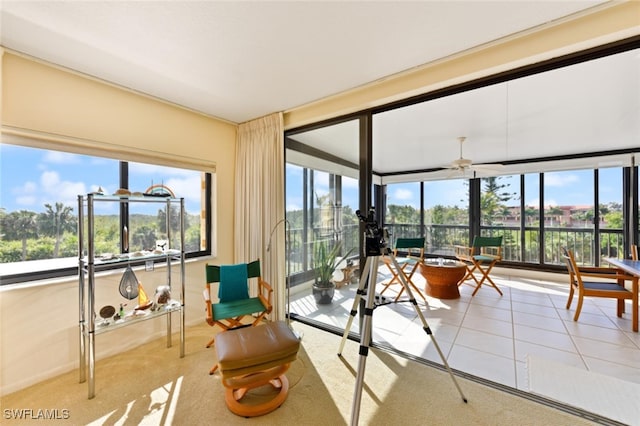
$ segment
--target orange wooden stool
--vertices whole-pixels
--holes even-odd
[[[252,327],[234,329],[220,333],[216,337],[216,348],[218,359],[218,367],[222,376],[222,382],[226,389],[225,400],[228,407],[234,414],[246,417],[253,417],[266,414],[278,408],[286,400],[288,393],[288,381],[285,374],[291,364],[297,357],[300,341],[284,322],[278,321]],[[245,404],[240,401],[249,390],[263,386],[269,384],[280,390],[274,397],[264,402],[253,404]]]

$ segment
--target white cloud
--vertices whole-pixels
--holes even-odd
[[[36,205],[37,201],[37,198],[33,195],[25,195],[23,196],[18,196],[15,201],[17,205],[28,207]]]
[[[328,192],[329,184],[329,174],[327,173],[322,172],[318,173],[314,173],[314,184],[317,189],[326,189],[326,192]],[[320,195],[320,191],[318,191],[319,193]]]
[[[46,171],[41,174],[40,179],[41,187],[45,189],[50,188],[56,187],[59,183],[60,179],[58,172],[52,171]]]
[[[302,209],[301,204],[289,203],[286,207],[286,211],[295,211],[300,210]]]
[[[538,198],[536,198],[525,202],[525,206],[528,207],[537,208],[539,207],[540,199]]]
[[[77,164],[82,161],[81,156],[74,154],[64,152],[56,151],[46,151],[44,156],[43,161],[47,163],[58,164],[58,165],[63,164]]]
[[[539,198],[535,198],[526,202],[525,205],[526,207],[537,208],[539,207],[540,200]],[[547,207],[556,207],[560,204],[554,199],[546,199],[545,202],[544,206]]]
[[[344,177],[343,176],[342,183],[343,188],[354,188],[359,189],[359,181],[356,179]]]
[[[27,207],[37,206],[37,184],[34,182],[28,181],[19,186],[11,189],[11,193],[15,195],[15,203],[20,206]]]
[[[407,189],[399,188],[398,189],[394,191],[393,196],[394,199],[404,201],[408,200],[412,200],[414,197],[414,195],[412,191]]]
[[[574,174],[570,174],[562,173],[553,172],[549,173],[546,173],[544,177],[545,186],[558,187],[562,187],[570,185],[574,185],[575,183],[579,182],[579,177]]]
[[[11,191],[14,194],[19,195],[17,196],[28,194],[32,194],[36,192],[37,188],[37,186],[35,182],[27,181],[22,186],[13,188]]]
[[[40,204],[44,205],[45,203],[53,204],[57,202],[61,202],[67,206],[75,207],[77,203],[77,198],[78,194],[83,194],[87,193],[85,183],[81,182],[62,181],[58,173],[54,171],[44,171],[40,177],[40,193],[38,194],[40,198]]]
[[[171,189],[177,198],[184,197],[186,202],[189,201],[200,203],[200,198],[201,178],[200,174],[195,175],[191,174],[188,178],[184,179],[176,178],[171,178],[164,184]]]

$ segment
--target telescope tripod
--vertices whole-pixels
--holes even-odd
[[[360,330],[360,343],[358,367],[351,416],[351,426],[358,424],[367,355],[371,338],[372,320],[374,305],[376,281],[380,255],[375,256],[367,256],[364,269],[360,279],[359,285],[339,349],[338,356],[342,356],[342,351],[355,316],[361,297],[367,295],[362,324],[362,330]],[[432,332],[423,314],[419,307],[403,272],[394,255],[387,248],[387,253],[395,267],[399,272],[398,276],[423,326],[423,330],[429,335],[442,361],[462,399],[466,404],[467,401]],[[369,288],[365,289],[367,283]]]

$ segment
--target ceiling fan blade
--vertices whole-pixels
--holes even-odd
[[[501,171],[504,167],[504,165],[499,163],[486,163],[484,164],[474,164],[469,167],[471,168],[480,171],[480,170],[491,171]]]
[[[490,177],[500,175],[503,171],[504,166],[501,164],[492,164],[486,163],[488,164],[480,164],[471,166],[470,168],[474,173],[474,177],[482,178],[486,177]]]
[[[446,176],[445,179],[450,179],[455,177],[459,177],[463,172],[457,168],[449,167],[448,166],[449,172]]]
[[[472,160],[463,157],[462,146],[466,139],[466,137],[458,137],[460,153],[460,157],[454,160],[448,165],[442,168],[452,171],[447,175],[447,179],[456,177],[463,178],[474,178],[479,177],[478,175],[486,174],[490,175],[496,172],[499,172],[503,169],[504,165],[499,163],[491,164],[493,163],[474,164]]]

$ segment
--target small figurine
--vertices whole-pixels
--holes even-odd
[[[168,304],[171,298],[170,290],[171,290],[169,286],[165,285],[164,286],[160,286],[156,288],[155,295],[155,300],[156,304],[161,305]]]
[[[134,310],[134,311],[139,312],[143,311],[153,306],[153,301],[149,299],[140,282],[138,284],[138,305]]]

